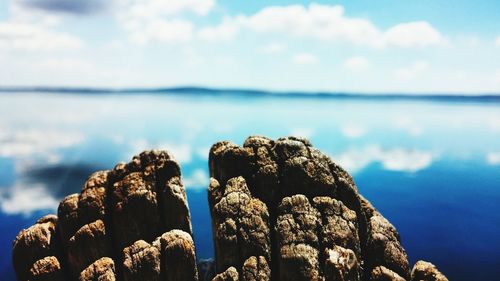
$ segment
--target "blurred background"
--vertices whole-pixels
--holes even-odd
[[[40,216],[55,212],[60,199],[79,190],[87,177],[94,171],[108,169],[145,149],[159,148],[171,151],[180,162],[191,210],[198,258],[213,258],[210,220],[207,203],[208,168],[207,162],[209,147],[218,140],[230,140],[241,145],[248,135],[259,134],[275,138],[290,135],[304,136],[353,175],[361,193],[397,227],[412,264],[419,259],[431,260],[452,280],[494,280],[500,273],[500,7],[496,1],[319,1],[314,2],[194,0],[9,0],[0,2],[0,251],[0,274],[2,280],[15,280],[10,257],[12,242],[19,230],[33,224]]]

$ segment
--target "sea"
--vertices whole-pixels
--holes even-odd
[[[147,91],[135,90],[121,91],[40,89],[4,90],[0,93],[0,252],[0,280],[15,280],[11,257],[12,241],[20,230],[31,225],[41,216],[56,212],[59,200],[68,194],[79,192],[87,177],[95,171],[113,168],[116,163],[129,160],[143,150],[156,148],[170,150],[180,163],[191,213],[198,259],[213,258],[214,254],[207,196],[209,176],[207,159],[211,145],[218,141],[228,140],[241,145],[249,135],[262,135],[274,138],[292,135],[306,137],[318,148],[351,173],[360,191],[398,230],[411,263],[421,259],[431,261],[451,280],[498,280],[500,273],[500,98],[488,96],[477,97],[418,95],[383,95],[266,92],[233,90],[216,91],[198,88],[181,88],[167,90]]]

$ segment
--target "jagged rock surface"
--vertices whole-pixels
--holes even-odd
[[[181,179],[180,167],[171,155],[165,151],[154,150],[144,152],[134,157],[130,163],[120,163],[113,170],[97,172],[91,175],[83,186],[81,193],[69,195],[61,201],[58,210],[58,216],[46,216],[29,228],[20,232],[14,241],[13,252],[13,262],[18,280],[162,280],[198,280],[194,243],[191,237],[192,233],[188,206],[185,192]]]
[[[119,163],[114,169],[93,173],[83,186],[81,193],[69,195],[60,202],[58,216],[50,215],[42,218],[34,225],[19,233],[13,245],[13,261],[18,281],[36,280],[199,280],[292,280],[372,281],[381,280],[406,281],[448,281],[432,264],[420,261],[410,270],[407,256],[395,227],[387,220],[360,194],[352,178],[348,173],[304,139],[292,137],[273,140],[263,137],[248,137],[243,146],[221,141],[213,145],[209,155],[210,183],[208,189],[208,200],[211,216],[216,260],[197,263],[185,190],[182,183],[180,167],[170,154],[164,151],[146,151],[134,157],[130,163]]]
[[[217,277],[213,280],[227,280],[236,278],[250,280],[412,280],[407,256],[396,229],[364,198],[360,195],[354,181],[348,173],[304,139],[291,137],[274,140],[258,136],[248,137],[242,147],[227,141],[214,144],[210,151],[209,160],[210,175],[209,202],[212,219]],[[439,276],[430,266],[417,266],[412,275],[415,280],[439,280],[429,276]]]
[[[414,266],[411,275],[411,280],[414,281],[448,281],[448,279],[438,270],[434,264],[428,262],[422,261],[418,261]]]

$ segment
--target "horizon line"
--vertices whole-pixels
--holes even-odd
[[[451,92],[438,92],[434,93],[430,92],[415,93],[407,92],[365,92],[343,91],[306,91],[294,90],[290,91],[282,90],[269,90],[250,88],[234,88],[194,86],[151,87],[126,87],[122,88],[102,87],[78,87],[56,86],[0,86],[0,93],[29,92],[44,93],[67,94],[174,94],[198,94],[224,96],[239,96],[284,97],[334,98],[357,99],[384,99],[433,100],[458,100],[493,101],[500,102],[500,92],[496,93],[483,93],[479,92],[474,94],[457,93]]]

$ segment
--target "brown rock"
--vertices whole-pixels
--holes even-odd
[[[79,281],[116,281],[115,267],[114,263],[112,259],[107,257],[103,257],[90,265],[85,269],[81,273],[79,277]]]
[[[151,245],[143,240],[140,240],[123,250],[123,277],[125,281],[131,281],[135,280],[138,281],[142,280],[147,281],[155,281],[160,280],[160,250],[154,246]]]
[[[217,274],[213,280],[410,280],[408,259],[396,229],[360,194],[352,178],[348,173],[304,139],[291,137],[274,140],[259,136],[248,137],[242,147],[229,142],[219,142],[212,147],[209,157],[210,179],[208,198],[212,222]],[[67,280],[70,275],[83,280],[199,280],[189,211],[179,165],[167,151],[152,150],[133,157],[131,162],[118,164],[112,170],[97,172],[91,175],[83,186],[81,194],[70,195],[61,202],[58,209],[59,220],[54,216],[43,217],[33,226],[19,233],[13,245],[13,261],[18,280]],[[448,280],[432,264],[418,261],[411,274],[411,281]],[[201,280],[214,276],[213,270],[208,270]],[[213,268],[213,263],[209,262],[206,268]]]
[[[269,218],[268,212],[265,204],[251,196],[245,181],[242,177],[229,179],[223,192],[223,197],[215,205],[213,209],[213,218],[215,234],[215,250],[217,254],[217,267],[220,272],[232,265],[240,269],[246,259],[252,256],[262,256],[270,260],[270,243],[268,222]]]
[[[59,223],[56,216],[43,217],[33,226],[19,234],[13,246],[13,259],[18,279],[23,281],[29,278],[55,278],[63,274],[64,279],[99,280],[130,279],[137,280],[159,280],[163,275],[168,280],[197,280],[197,270],[194,244],[191,235],[190,215],[184,187],[181,180],[180,167],[172,156],[164,151],[154,150],[145,152],[133,157],[132,162],[118,164],[110,171],[102,171],[92,174],[85,183],[80,194],[74,194],[66,197],[58,207]],[[149,245],[157,238],[161,247]],[[119,265],[115,270],[114,263]]]
[[[404,281],[406,280],[393,271],[383,266],[377,266],[371,271],[370,280],[371,281]]]
[[[111,250],[108,239],[106,235],[106,229],[103,220],[98,220],[96,221],[85,225],[80,228],[69,240],[67,248],[68,258],[68,265],[74,276],[78,276],[80,272],[95,261],[102,257],[111,256]]]
[[[233,267],[230,267],[223,272],[215,276],[212,280],[213,281],[238,281],[239,279],[239,274],[237,270]]]
[[[406,280],[410,278],[408,259],[405,251],[401,245],[399,235],[394,227],[385,218],[378,214],[376,214],[370,218],[370,220],[367,247],[365,255],[368,268],[381,265],[395,272]]]
[[[105,221],[106,207],[106,202],[107,196],[106,192],[108,184],[108,179],[109,171],[100,171],[92,174],[87,180],[83,188],[78,200],[78,216],[80,225],[84,225],[93,222],[97,220]]]
[[[415,264],[411,273],[411,280],[414,281],[448,281],[448,279],[438,270],[434,264],[420,260]]]
[[[123,179],[113,184],[111,196],[111,211],[113,226],[114,241],[117,249],[122,249],[129,246],[136,241],[142,239],[148,241],[152,241],[158,236],[159,232],[160,217],[155,188],[155,183],[140,172],[135,172],[125,176]]]
[[[59,231],[61,241],[65,245],[67,244],[71,236],[81,227],[78,220],[78,208],[79,194],[72,194],[65,197],[60,203],[58,209],[58,233]]]
[[[198,280],[194,242],[189,234],[181,230],[172,230],[165,233],[154,242],[155,246],[160,249],[162,261],[161,268],[162,276],[162,280],[179,281],[184,281]]]
[[[33,266],[35,262],[48,256],[55,256],[57,252],[58,242],[56,234],[57,217],[53,215],[48,215],[39,220],[35,225],[23,230],[17,235],[13,245],[13,261],[14,267],[18,280],[28,280],[30,274],[30,270]]]
[[[372,270],[382,277],[391,272],[407,280],[410,278],[408,260],[396,229],[360,194],[351,176],[328,157],[313,147],[307,140],[293,137],[283,138],[274,141],[265,137],[253,136],[247,139],[242,147],[227,141],[214,144],[210,151],[209,164],[211,178],[209,189],[209,206],[211,210],[217,268],[217,272],[222,272],[232,266],[242,274],[242,262],[249,257],[263,255],[258,253],[247,254],[241,249],[247,249],[249,239],[242,239],[239,217],[248,208],[250,200],[261,200],[258,209],[266,208],[269,215],[262,225],[257,221],[254,230],[258,233],[265,233],[269,228],[270,254],[264,255],[272,274],[272,279],[313,280],[368,280],[373,277]],[[246,182],[235,186],[234,182]]]
[[[333,246],[333,249],[326,249],[324,254],[325,256],[324,270],[325,280],[330,281],[360,281],[360,267],[356,255],[352,250],[343,248],[339,246]]]
[[[62,281],[66,280],[64,275],[60,264],[57,258],[53,256],[49,256],[36,261],[33,265],[30,270],[29,276],[29,280],[34,281]]]
[[[278,216],[276,226],[276,234],[277,246],[280,252],[279,259],[280,280],[316,280],[320,277],[319,266],[319,240],[317,232],[320,225],[319,214],[312,206],[304,195],[294,195],[293,197],[284,197],[278,208]]]
[[[268,263],[265,257],[261,256],[258,257],[252,256],[245,261],[242,268],[242,280],[247,281],[255,280],[264,281],[271,280],[271,271],[269,267]]]

